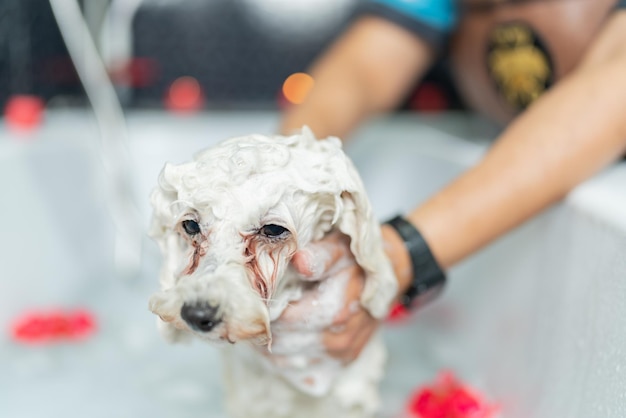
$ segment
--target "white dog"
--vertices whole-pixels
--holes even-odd
[[[336,277],[318,282],[304,280],[290,265],[291,256],[335,230],[349,236],[351,252],[367,276],[360,304],[378,319],[384,317],[396,292],[396,283],[391,266],[383,250],[378,222],[374,219],[359,176],[341,148],[341,143],[336,137],[318,141],[307,127],[301,134],[287,137],[254,135],[230,139],[199,153],[191,163],[165,165],[151,199],[154,211],[150,235],[158,242],[164,258],[160,279],[162,290],[150,298],[149,309],[159,317],[159,328],[168,341],[179,341],[192,335],[224,347],[226,408],[230,416],[243,418],[314,417],[368,417],[375,414],[379,406],[378,385],[384,369],[385,350],[380,337],[373,338],[356,361],[346,366],[326,355],[318,331],[329,325],[342,307],[347,277]],[[278,319],[290,302],[299,300],[310,304],[310,311],[299,326],[284,327]]]

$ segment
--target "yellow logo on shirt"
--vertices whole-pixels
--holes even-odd
[[[498,26],[492,32],[489,39],[487,58],[488,69],[491,76],[505,100],[517,110],[523,110],[535,100],[551,85],[553,72],[549,56],[543,45],[530,27],[522,23],[515,22]]]

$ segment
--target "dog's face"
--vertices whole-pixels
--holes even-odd
[[[270,323],[284,308],[298,286],[296,276],[290,273],[289,261],[296,251],[312,241],[320,239],[335,227],[352,237],[351,249],[368,276],[362,302],[375,315],[382,316],[395,292],[395,281],[380,244],[378,225],[374,221],[358,175],[343,152],[338,139],[316,140],[307,129],[300,135],[285,137],[250,136],[230,139],[197,155],[192,162],[165,166],[151,200],[154,210],[151,235],[159,244],[164,260],[161,272],[161,290],[150,299],[150,309],[160,317],[160,325],[165,335],[174,340],[189,333],[213,341],[235,342],[245,340],[265,345],[271,341]]]

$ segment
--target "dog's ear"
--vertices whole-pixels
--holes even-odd
[[[332,173],[333,181],[338,187],[335,194],[335,214],[333,222],[340,231],[351,238],[350,248],[357,262],[365,272],[366,276],[365,286],[361,298],[361,303],[375,318],[381,318],[385,316],[397,292],[397,281],[390,262],[384,251],[380,225],[374,215],[363,184],[357,171],[350,160],[341,150],[341,142],[335,138],[329,138],[320,142],[326,142],[325,147],[329,148],[327,162],[328,172]]]
[[[384,251],[380,228],[380,225],[373,216],[370,204],[363,191],[345,190],[340,194],[341,204],[340,213],[337,223],[339,230],[350,237],[350,248],[356,260],[366,274],[365,286],[361,296],[361,303],[375,318],[383,318],[388,312],[390,305],[397,293],[397,281],[390,262]]]
[[[181,176],[178,171],[180,167],[167,163],[159,176],[158,185],[152,192],[150,197],[151,205],[153,210],[150,224],[148,234],[157,244],[163,258],[160,273],[160,282],[163,288],[168,288],[174,285],[175,279],[174,275],[177,268],[176,261],[181,258],[177,235],[174,230],[178,215],[175,203],[179,200],[179,192],[181,181]]]
[[[150,237],[157,241],[165,234],[167,230],[172,228],[172,224],[174,217],[172,210],[172,206],[178,199],[178,192],[182,181],[179,167],[167,162],[162,170],[158,179],[158,186],[151,192],[150,201],[153,210],[152,217],[148,233]]]

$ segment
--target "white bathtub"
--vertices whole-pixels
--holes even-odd
[[[188,346],[167,346],[158,336],[146,300],[157,285],[158,256],[154,245],[146,240],[141,276],[133,280],[116,277],[113,267],[113,225],[107,214],[93,122],[86,113],[57,112],[50,114],[43,128],[31,137],[19,139],[0,126],[0,184],[5,193],[0,201],[0,324],[5,331],[24,309],[85,306],[97,313],[99,333],[84,343],[33,347],[16,344],[3,331],[0,346],[0,417],[90,418],[131,417],[222,417],[219,360],[215,350],[199,342]],[[439,370],[448,369],[501,406],[503,418],[624,418],[626,412],[626,165],[620,163],[578,188],[560,205],[503,238],[453,270],[444,297],[406,322],[385,327],[390,349],[389,372],[383,384],[384,417],[398,417],[411,390],[434,377]],[[494,135],[474,120],[448,116],[436,120],[401,117],[378,121],[360,131],[348,149],[364,179],[378,216],[382,219],[411,208],[479,159],[486,147],[485,138]],[[149,112],[130,114],[131,152],[136,168],[132,179],[145,227],[149,213],[147,196],[164,161],[185,161],[196,150],[233,135],[275,131],[277,115],[262,113],[218,113],[186,117]]]

